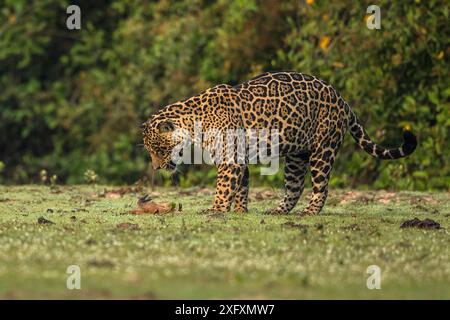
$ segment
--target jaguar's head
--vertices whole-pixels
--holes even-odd
[[[172,149],[179,143],[173,138],[173,134],[176,129],[176,124],[171,119],[159,116],[152,116],[151,118],[142,124],[144,145],[148,152],[150,153],[153,169],[165,169],[173,172],[176,168],[176,164],[172,160]]]

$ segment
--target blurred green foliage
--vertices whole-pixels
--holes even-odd
[[[339,155],[332,180],[333,185],[409,189],[447,189],[450,183],[449,129],[450,125],[449,84],[449,10],[447,1],[425,0],[403,2],[381,1],[381,30],[368,30],[365,21],[367,3],[348,1],[203,0],[158,1],[114,1],[0,0],[0,165],[0,183],[25,183],[39,180],[39,172],[44,169],[65,183],[82,183],[89,169],[104,183],[130,183],[149,175],[147,154],[142,147],[139,125],[152,112],[167,104],[191,96],[217,83],[237,84],[265,71],[292,70],[316,75],[334,85],[354,109],[375,141],[386,146],[399,145],[402,127],[410,127],[419,137],[419,148],[410,158],[392,162],[379,161],[358,150],[352,139],[348,137]],[[210,167],[181,168],[186,171],[179,182],[183,185],[210,183],[216,174]],[[66,29],[66,9],[69,4],[77,4],[81,7],[82,30]],[[278,175],[265,177],[254,174],[253,183],[282,185],[282,169]]]

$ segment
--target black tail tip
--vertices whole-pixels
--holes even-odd
[[[410,154],[416,149],[417,145],[417,137],[409,130],[404,130],[403,133],[403,137],[404,141],[403,146],[402,148],[406,156]]]

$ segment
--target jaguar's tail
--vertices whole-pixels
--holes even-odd
[[[412,132],[408,130],[404,130],[403,135],[403,139],[404,141],[401,147],[389,149],[380,146],[373,142],[368,135],[354,113],[351,110],[349,127],[351,135],[362,149],[374,157],[382,159],[396,159],[408,156],[416,149],[417,143],[417,138]]]

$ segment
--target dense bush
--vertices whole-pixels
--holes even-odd
[[[347,138],[338,158],[332,184],[340,186],[371,186],[379,188],[426,189],[446,189],[450,184],[449,128],[450,124],[448,65],[449,47],[448,6],[445,1],[427,1],[401,2],[381,1],[381,30],[368,30],[365,21],[367,4],[350,1],[201,0],[159,1],[78,1],[82,12],[82,30],[68,31],[65,25],[68,1],[46,0],[35,1],[17,0],[2,0],[0,8],[0,181],[7,183],[25,183],[37,180],[42,169],[59,176],[59,182],[76,183],[83,182],[85,170],[94,170],[103,183],[130,183],[148,174],[148,157],[141,145],[139,124],[152,112],[165,104],[191,96],[214,84],[221,83],[236,84],[264,71],[279,70],[293,70],[316,75],[333,84],[359,115],[374,140],[388,146],[399,145],[402,127],[411,127],[420,140],[419,148],[409,159],[392,162],[379,161],[358,150],[351,137]],[[183,185],[211,182],[215,174],[209,167],[199,170],[181,169],[187,172],[180,178]],[[282,172],[275,176],[261,177],[255,174],[254,182],[281,186]]]

